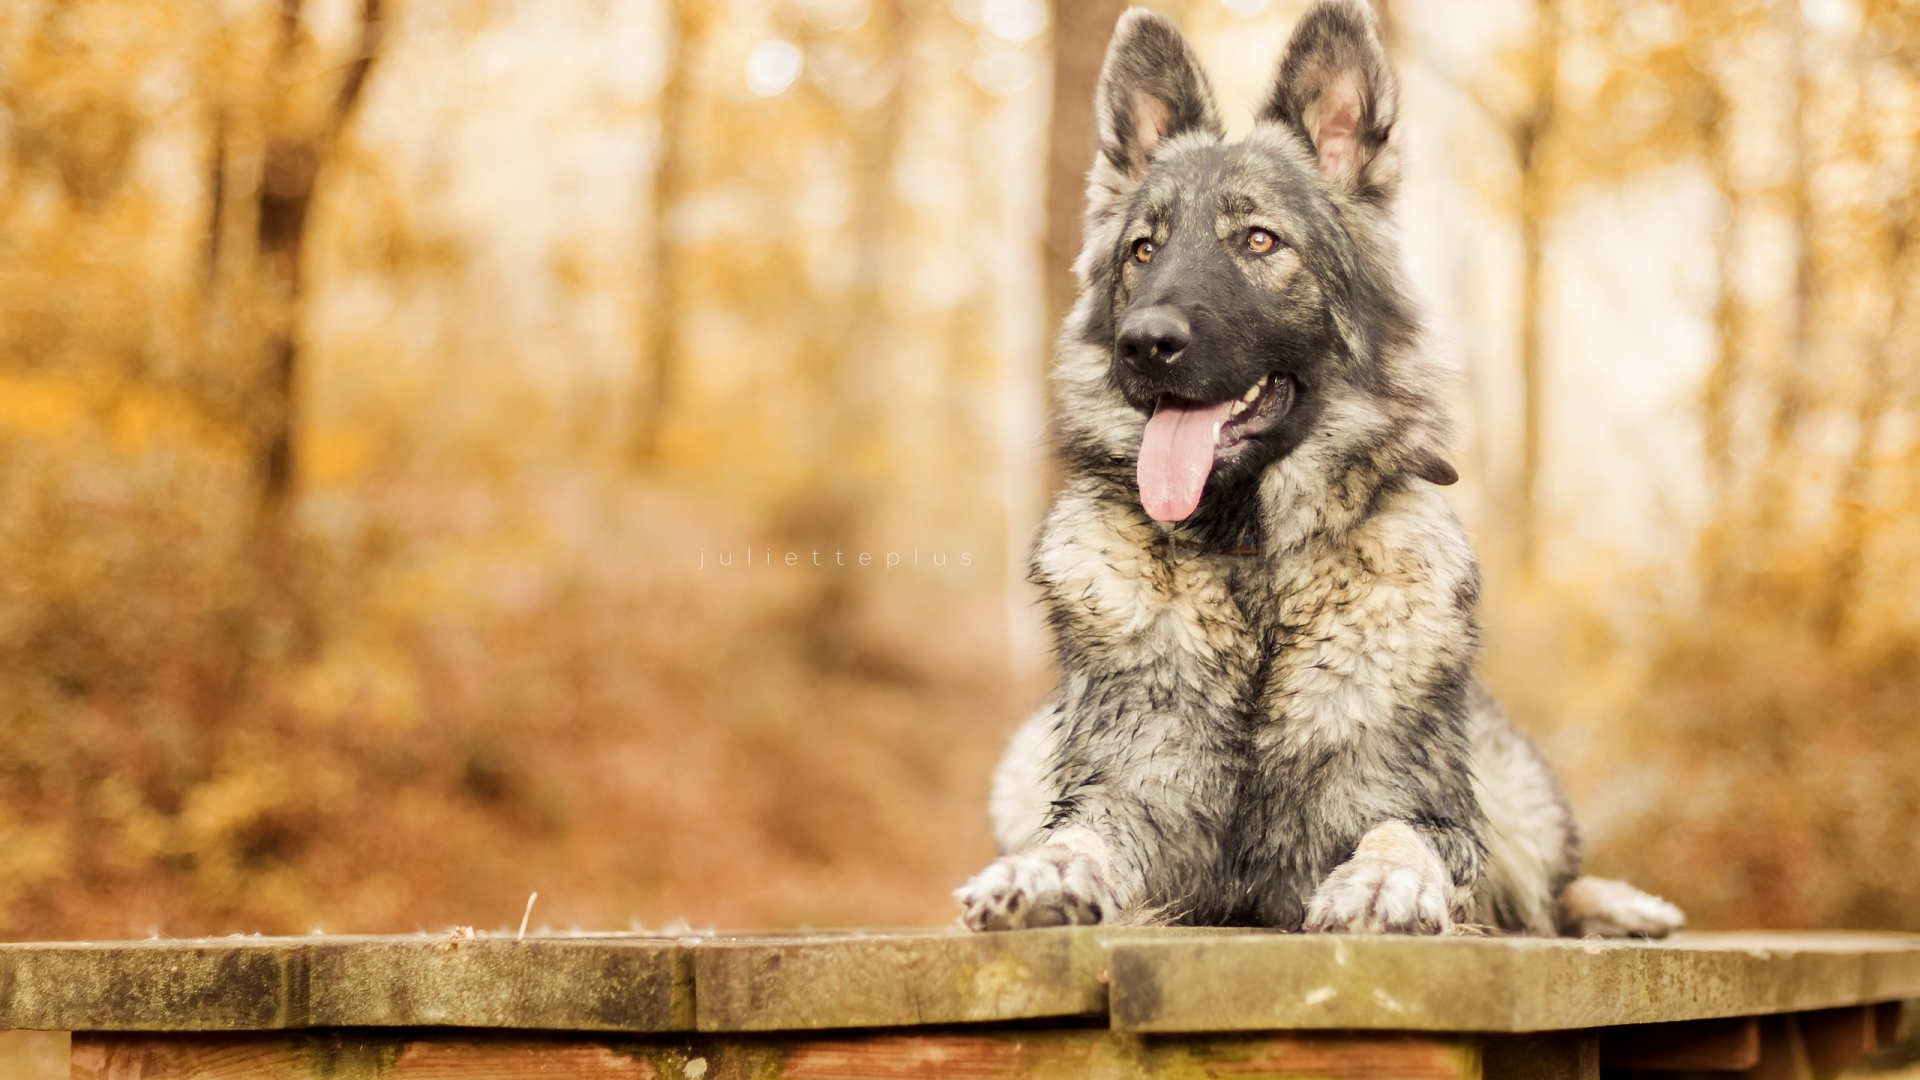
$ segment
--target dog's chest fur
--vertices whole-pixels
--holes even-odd
[[[1297,926],[1315,884],[1348,855],[1367,827],[1431,804],[1434,786],[1465,781],[1460,700],[1472,654],[1474,569],[1463,539],[1432,551],[1433,536],[1459,530],[1439,502],[1410,493],[1394,496],[1352,529],[1280,552],[1229,555],[1144,521],[1135,506],[1089,486],[1062,497],[1038,548],[1035,565],[1061,645],[1062,695],[1057,791],[1098,790],[1101,806],[1139,806],[1138,818],[1109,824],[1148,831],[1158,843],[1120,846],[1162,853],[1156,864],[1139,867],[1150,903],[1180,922]]]

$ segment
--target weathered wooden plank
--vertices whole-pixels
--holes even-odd
[[[456,1026],[645,1031],[684,1030],[693,1022],[690,963],[678,942],[647,939],[529,939],[418,936],[379,938],[244,938],[195,941],[0,945],[0,1027],[51,1030],[237,1031],[339,1026]]]
[[[1106,1013],[1108,949],[1115,941],[1240,936],[1230,931],[1075,927],[986,934],[947,932],[861,936],[840,935],[703,941],[693,952],[699,1031],[763,1031],[923,1025],[1061,1017],[1100,1017]]]
[[[692,967],[687,948],[677,942],[639,939],[549,938],[523,940],[502,937],[372,942],[327,940],[309,948],[306,1025],[318,1027],[441,1026],[596,1031],[689,1031],[693,1021]]]
[[[1920,992],[1920,935],[1811,932],[1807,934],[1687,934],[1662,942],[1455,937],[1414,939],[1381,936],[1275,935],[1255,938],[1117,942],[1112,948],[1110,1001],[1113,1025],[1122,1030],[1166,1032],[1341,1028],[1479,1032],[1545,1031],[1797,1011],[1908,998]]]
[[[434,1026],[570,1031],[800,1031],[1106,1016],[1118,1029],[1148,1032],[1354,1029],[1486,1032],[1562,1030],[1871,1005],[1920,995],[1920,936],[1880,934],[1689,935],[1667,942],[1299,935],[1199,930],[1063,928],[979,935],[956,932],[673,940],[650,938],[304,938],[86,944],[0,945],[0,1027],[109,1031],[215,1031]]]
[[[807,1037],[740,1034],[642,1040],[617,1037],[354,1032],[137,1034],[98,1033],[75,1036],[72,1077],[76,1080],[522,1080],[565,1077],[583,1080],[1195,1080],[1230,1077],[1246,1080],[1475,1080],[1482,1076],[1478,1050],[1470,1040],[1389,1035],[1224,1035],[1185,1037],[1139,1036],[1099,1030],[999,1030],[911,1034],[869,1033]]]
[[[944,934],[722,941],[703,943],[694,954],[698,1031],[755,1031],[896,1026],[1104,1014],[1106,952],[1101,934],[1090,928],[1061,928],[1010,934]]]
[[[160,1030],[236,1030],[286,1027],[296,1017],[295,997],[300,996],[290,959],[297,949],[237,940],[193,942],[81,943],[0,945],[0,1027],[51,1030],[154,1028]]]

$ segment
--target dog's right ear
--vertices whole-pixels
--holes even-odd
[[[1171,20],[1143,8],[1131,8],[1120,17],[1106,55],[1094,100],[1098,148],[1089,186],[1090,208],[1096,215],[1136,187],[1160,143],[1195,129],[1220,138],[1223,134],[1210,87],[1191,49]]]

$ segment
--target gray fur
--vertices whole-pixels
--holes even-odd
[[[1179,32],[1163,18],[1135,8],[1120,19],[1095,99],[1099,144],[1090,178],[1080,296],[1060,335],[1055,372],[1064,485],[1039,537],[1031,568],[1055,636],[1061,682],[1056,698],[1017,734],[995,778],[992,808],[1003,857],[955,893],[975,929],[1119,921],[1431,933],[1469,922],[1534,934],[1589,926],[1661,934],[1679,922],[1621,892],[1567,889],[1579,864],[1573,820],[1550,769],[1473,680],[1479,569],[1461,526],[1431,481],[1448,482],[1440,378],[1403,276],[1391,218],[1397,90],[1368,8],[1355,0],[1328,0],[1302,17],[1256,129],[1240,144],[1224,144],[1205,77]],[[1269,382],[1289,387],[1272,426],[1216,462],[1198,510],[1178,524],[1146,515],[1133,476],[1149,414],[1164,401],[1223,402]],[[1115,339],[1149,309],[1191,326],[1191,346],[1157,363],[1120,352]],[[1609,912],[1566,911],[1566,895],[1602,894]],[[1269,231],[1284,243],[1255,256],[1249,230]]]

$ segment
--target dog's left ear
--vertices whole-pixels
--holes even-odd
[[[1307,141],[1323,174],[1336,188],[1378,204],[1390,200],[1398,180],[1398,156],[1392,135],[1398,107],[1397,82],[1381,43],[1376,16],[1364,0],[1320,0],[1299,21],[1284,53],[1273,90],[1258,119],[1286,125]]]
[[[1094,98],[1097,151],[1089,182],[1089,210],[1098,216],[1127,195],[1141,181],[1161,142],[1196,130],[1218,140],[1223,134],[1209,83],[1188,43],[1168,17],[1140,8],[1130,8],[1120,17],[1105,57]]]

